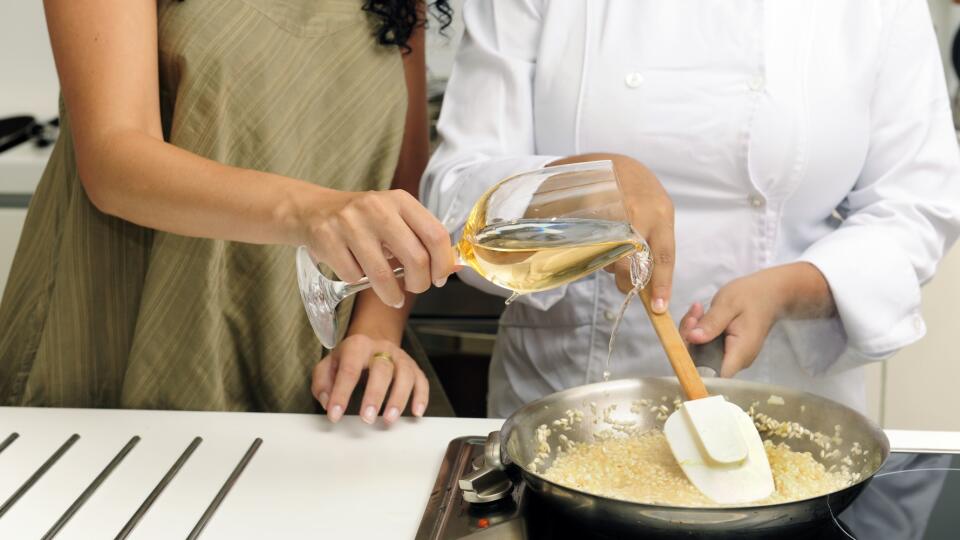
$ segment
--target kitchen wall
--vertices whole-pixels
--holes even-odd
[[[950,55],[953,37],[953,33],[960,24],[960,9],[955,0],[927,0],[931,13],[936,28],[945,66],[948,87],[953,95],[958,86],[958,77],[952,67]]]
[[[960,363],[953,338],[960,329],[955,311],[960,302],[960,249],[955,249],[947,256],[937,276],[924,290],[924,312],[928,325],[928,336],[919,343],[902,351],[891,361],[870,367],[871,415],[888,427],[960,430],[960,392],[956,392],[955,381],[960,380]],[[58,88],[43,17],[42,4],[39,0],[0,1],[0,105],[0,117],[26,112],[42,118],[56,115]],[[46,160],[47,152],[22,145],[15,150],[0,154],[0,287],[4,285],[25,213],[23,208],[12,208],[6,203],[32,191]],[[432,24],[428,36],[428,63],[433,89],[442,88],[442,81],[448,77],[462,29],[460,18],[455,16],[454,24],[440,36],[437,23]],[[954,29],[960,24],[960,8],[950,0],[929,0],[947,67]],[[948,86],[953,93],[958,85],[957,76],[947,68]],[[452,0],[453,5],[459,14],[463,0]]]
[[[46,118],[56,116],[57,110],[58,84],[43,13],[43,3],[39,0],[7,0],[0,3],[0,117],[26,112]]]
[[[44,119],[50,119],[57,115],[58,84],[44,19],[42,2],[38,0],[0,1],[0,118],[26,113]],[[49,154],[49,149],[38,149],[30,145],[21,145],[0,155],[0,291],[5,283],[26,213],[25,205],[39,178]]]

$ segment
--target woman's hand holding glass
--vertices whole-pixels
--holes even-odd
[[[433,284],[441,286],[454,270],[455,257],[448,233],[440,222],[410,194],[401,190],[363,192],[338,192],[326,191],[324,199],[306,207],[301,214],[300,224],[302,244],[307,246],[313,259],[328,266],[345,282],[356,282],[366,275],[378,297],[388,306],[399,307],[403,305],[404,295],[400,282],[395,278],[391,259],[395,259],[404,269],[403,287],[409,292],[418,293],[425,291]]]

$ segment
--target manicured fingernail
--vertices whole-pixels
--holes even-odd
[[[365,407],[361,415],[362,420],[367,423],[371,424],[375,421],[376,417],[376,409],[373,405],[369,405]]]
[[[443,287],[446,283],[447,282],[447,278],[446,276],[441,278],[434,281],[434,285],[439,288]]]
[[[404,299],[402,299],[396,303],[392,305],[393,308],[398,309],[402,308],[404,304]]]
[[[340,405],[334,405],[328,412],[328,416],[331,421],[335,422],[339,421],[343,414],[343,407]]]
[[[392,423],[398,419],[400,413],[397,407],[389,407],[384,416],[384,418],[387,423]]]
[[[425,404],[421,403],[417,403],[412,406],[412,411],[415,416],[419,417],[423,416],[423,415],[425,411]]]
[[[329,398],[328,394],[325,392],[321,392],[318,396],[318,400],[322,407],[326,408],[327,402]]]
[[[652,305],[654,312],[659,313],[663,313],[666,309],[666,304],[665,300],[661,298],[656,298]]]

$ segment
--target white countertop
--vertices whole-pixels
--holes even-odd
[[[255,437],[262,437],[263,444],[200,537],[204,539],[277,538],[413,538],[449,440],[463,435],[484,435],[501,427],[502,420],[429,418],[417,420],[405,419],[389,429],[367,426],[354,417],[346,417],[335,426],[319,415],[13,408],[0,408],[0,442],[12,431],[21,436],[0,455],[0,505],[74,432],[82,437],[0,521],[0,538],[40,538],[133,435],[141,435],[141,441],[58,535],[58,539],[113,538],[195,435],[205,439],[130,536],[134,539],[185,538]]]
[[[129,537],[134,539],[185,538],[255,438],[265,441],[202,534],[202,539],[281,538],[413,538],[449,441],[460,436],[483,435],[500,428],[503,420],[430,418],[404,419],[390,429],[363,424],[357,417],[347,417],[335,426],[319,415],[70,409],[0,408],[0,442],[14,431],[21,436],[0,455],[0,505],[74,432],[82,437],[0,521],[0,538],[40,538],[134,434],[143,438],[56,538],[61,539],[113,538],[195,436],[205,439]],[[960,433],[887,430],[894,448],[960,452]]]

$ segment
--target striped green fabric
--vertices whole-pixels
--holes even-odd
[[[89,201],[78,178],[68,115],[63,111],[63,130],[31,205],[0,310],[0,403],[12,405],[305,412],[317,410],[309,390],[311,369],[324,353],[306,321],[296,287],[293,247],[261,246],[186,237],[149,230],[99,212]],[[402,138],[406,101],[402,61],[398,49],[379,46],[372,35],[374,22],[361,10],[362,0],[160,0],[158,10],[162,114],[165,138],[175,145],[226,164],[277,173],[344,190],[384,189],[390,185]]]

